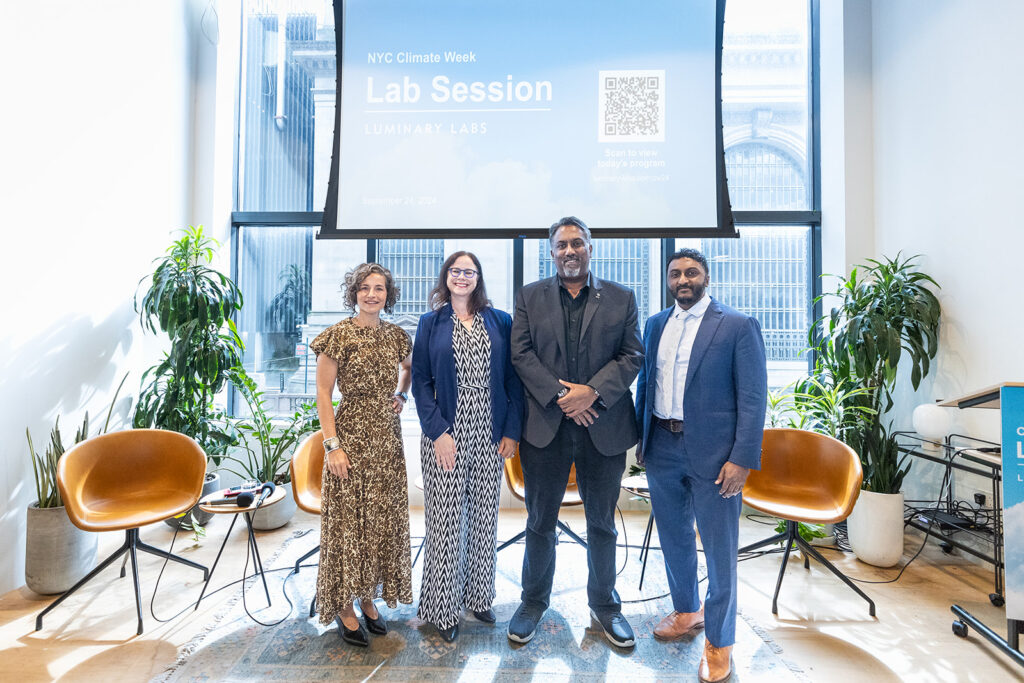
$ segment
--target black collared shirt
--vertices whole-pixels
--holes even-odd
[[[567,381],[574,383],[583,383],[579,370],[579,346],[584,312],[587,300],[592,276],[588,275],[587,281],[575,298],[569,293],[559,277],[558,279],[565,331],[568,376]]]

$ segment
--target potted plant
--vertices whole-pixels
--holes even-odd
[[[171,346],[161,362],[145,371],[133,423],[135,427],[155,427],[179,432],[195,438],[216,466],[233,439],[223,428],[225,415],[213,402],[238,366],[243,345],[231,317],[242,307],[242,293],[230,278],[210,267],[217,242],[204,235],[202,227],[189,227],[182,237],[171,244],[165,256],[158,259],[148,287],[141,298],[136,297],[136,307],[144,330],[166,333]],[[203,525],[213,516],[195,507],[179,520],[167,520],[169,525],[188,524],[192,514]],[[219,489],[219,475],[211,471],[204,485],[203,496]]]
[[[288,419],[281,424],[275,424],[267,412],[263,396],[252,379],[240,372],[233,383],[248,407],[249,418],[232,418],[229,422],[237,437],[238,446],[244,453],[243,458],[228,454],[225,459],[235,464],[241,471],[226,466],[222,468],[241,478],[273,483],[286,489],[286,497],[278,503],[255,513],[253,517],[253,528],[266,530],[278,528],[289,522],[297,508],[291,490],[289,462],[293,450],[304,434],[314,431],[315,404],[305,404]]]
[[[98,538],[96,534],[81,530],[72,524],[66,512],[57,484],[57,468],[59,460],[65,451],[60,431],[58,416],[50,435],[50,441],[43,456],[36,452],[28,428],[26,432],[38,499],[27,508],[25,574],[26,586],[36,593],[45,595],[63,593],[91,569],[95,561]],[[88,414],[76,433],[74,443],[78,443],[88,436]]]
[[[37,495],[37,499],[27,508],[25,576],[27,588],[42,595],[63,593],[84,576],[94,565],[99,535],[76,528],[69,519],[57,483],[58,464],[65,451],[58,416],[50,434],[50,440],[43,456],[36,452],[29,429],[26,433]],[[81,427],[75,432],[74,445],[88,438],[89,416],[86,412]],[[106,433],[118,396],[126,378],[126,373],[114,395],[101,434]]]
[[[824,330],[819,346],[819,366],[834,375],[846,377],[868,392],[851,398],[851,405],[865,406],[873,410],[871,419],[846,432],[841,438],[860,455],[864,472],[863,491],[847,523],[851,546],[859,559],[878,566],[893,566],[902,555],[903,497],[900,488],[910,466],[906,458],[901,456],[884,418],[893,406],[892,393],[901,359],[908,356],[910,363],[910,380],[915,391],[930,369],[930,363],[937,353],[941,309],[937,298],[928,286],[939,287],[933,278],[917,269],[917,256],[905,257],[898,253],[894,259],[869,260],[867,264],[853,268],[848,278],[841,278],[833,295],[839,302],[824,319]]]
[[[266,369],[280,372],[283,391],[287,380],[299,368],[299,359],[296,355],[296,347],[301,337],[300,325],[305,325],[311,303],[311,282],[307,269],[301,266],[292,264],[285,267],[279,274],[281,288],[268,304],[265,311],[264,347],[268,355]]]

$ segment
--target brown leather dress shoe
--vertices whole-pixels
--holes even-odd
[[[731,678],[733,671],[731,656],[732,646],[718,647],[712,645],[709,641],[705,641],[705,647],[698,671],[698,677],[701,683],[723,683]]]
[[[661,620],[658,625],[654,628],[653,633],[656,639],[668,642],[680,640],[694,635],[704,627],[704,618],[703,607],[696,612],[688,613],[673,612]]]

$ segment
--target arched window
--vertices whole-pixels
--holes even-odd
[[[726,168],[731,206],[735,210],[803,210],[809,206],[809,200],[804,159],[798,159],[780,147],[764,141],[749,141],[730,146],[725,152]]]

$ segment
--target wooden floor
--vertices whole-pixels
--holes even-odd
[[[897,583],[862,585],[877,604],[878,618],[869,618],[866,602],[813,562],[808,572],[799,561],[791,561],[781,592],[778,617],[771,613],[771,600],[781,556],[772,554],[740,563],[739,605],[744,614],[781,648],[783,658],[801,668],[810,681],[995,681],[1024,680],[1024,672],[974,633],[965,640],[952,635],[950,605],[958,602],[1005,636],[1005,618],[1001,610],[991,606],[986,595],[993,590],[990,569],[943,554],[933,540]],[[225,590],[204,601],[199,612],[160,625],[149,614],[149,600],[162,560],[140,555],[146,633],[135,637],[135,610],[130,579],[119,580],[114,567],[48,615],[42,631],[34,632],[34,616],[50,601],[22,588],[0,597],[0,681],[143,681],[159,674],[176,659],[179,648],[193,638],[222,608],[231,591]],[[201,573],[171,564],[163,576],[156,606],[157,617],[168,618],[197,595]],[[313,548],[317,539],[317,519],[300,512],[288,526],[259,536],[267,568],[276,566],[267,555],[290,535],[307,534],[295,542]],[[244,554],[244,536],[237,527],[213,579],[214,587],[241,575]],[[204,564],[211,564],[228,525],[221,520],[209,526],[209,537],[195,548],[180,535],[176,549]],[[894,577],[899,569],[881,570],[862,564],[849,555],[826,552],[849,576],[880,582]],[[648,517],[642,512],[625,512],[628,543],[639,545]],[[502,511],[499,538],[506,538],[522,528],[524,512]],[[741,542],[750,542],[768,536],[770,528],[745,518],[741,524]],[[166,526],[155,525],[141,531],[145,541],[166,548],[172,534]],[[124,535],[108,534],[100,540],[101,557],[118,546]],[[422,535],[422,510],[412,510],[412,534]],[[907,534],[906,558],[921,545],[921,536]],[[648,572],[664,572],[659,553],[653,552]],[[635,586],[619,586],[623,599],[640,596]],[[582,519],[579,509],[563,512],[565,520]],[[638,562],[638,550],[632,549],[628,561]]]

